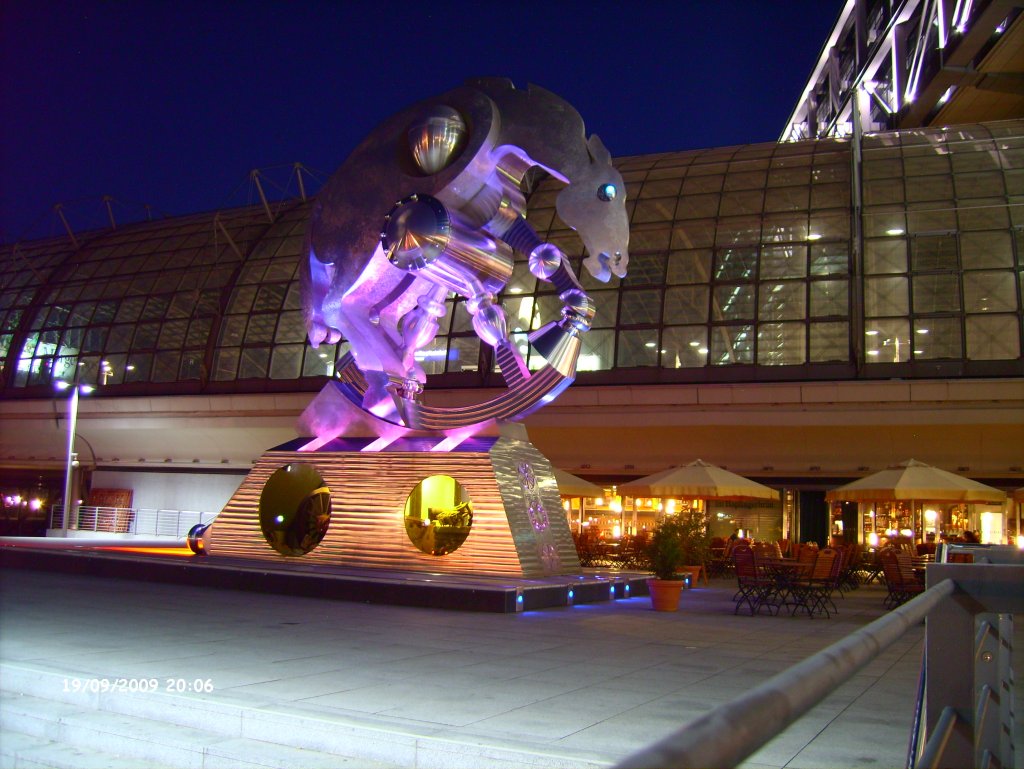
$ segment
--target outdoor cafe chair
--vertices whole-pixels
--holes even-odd
[[[833,561],[831,573],[827,578],[823,579],[817,587],[815,593],[815,604],[812,610],[818,613],[824,613],[826,617],[831,617],[830,612],[838,614],[838,609],[831,597],[837,592],[842,596],[842,585],[843,575],[848,563],[848,552],[852,550],[852,546],[836,547],[837,555]]]
[[[784,605],[791,606],[791,615],[802,609],[811,617],[818,613],[829,615],[825,604],[830,601],[831,592],[834,588],[835,573],[834,565],[840,554],[832,548],[823,548],[817,554],[810,573],[793,581]]]
[[[924,584],[915,576],[907,558],[906,567],[900,565],[900,553],[891,549],[887,549],[880,552],[878,557],[882,567],[882,571],[888,593],[883,603],[887,609],[893,609],[924,591]]]
[[[761,608],[767,606],[770,614],[777,614],[779,606],[770,599],[775,585],[758,569],[754,551],[747,545],[733,547],[732,555],[738,587],[733,599],[736,604],[733,614],[738,614],[741,606],[746,605],[749,609],[751,616],[760,612]]]

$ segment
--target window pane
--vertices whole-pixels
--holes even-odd
[[[448,354],[448,336],[438,336],[428,344],[415,352],[414,359],[423,369],[426,375],[445,373]],[[310,360],[310,355],[307,351],[306,362],[304,374],[311,370],[316,370],[318,364]],[[320,359],[329,374],[333,369],[333,365],[328,362],[331,357],[329,353],[327,358]],[[458,349],[453,353],[458,355]]]
[[[603,291],[590,291],[589,296],[593,300],[596,310],[595,316],[592,322],[593,328],[604,327],[611,327],[615,325],[617,312],[618,292],[614,290],[607,290]],[[560,318],[562,307],[561,301],[556,296],[557,306],[552,308],[550,312],[546,312],[542,305],[540,320],[541,324]]]
[[[970,313],[977,312],[1013,312],[1017,310],[1017,305],[1014,276],[1012,271],[999,271],[967,272],[963,273],[965,311]]]
[[[154,361],[152,376],[152,381],[157,382],[169,382],[177,380],[180,358],[180,353],[176,352],[168,352],[164,351],[156,354]]]
[[[301,312],[290,311],[281,313],[275,335],[275,341],[278,343],[302,343],[306,336],[306,329]]]
[[[634,238],[630,238],[630,257],[627,276],[622,280],[621,285],[629,286],[652,285],[661,286],[664,282],[666,256],[662,253],[651,254],[647,253],[635,253],[638,249]]]
[[[923,203],[909,204],[907,214],[907,231],[913,234],[940,231],[951,231],[957,228],[955,203],[951,200],[945,200]]]
[[[133,343],[132,345],[133,349],[147,349],[155,347],[160,326],[156,323],[145,323],[136,327]]]
[[[753,345],[754,335],[752,326],[722,326],[712,328],[710,333],[711,337],[710,360],[713,365],[748,364],[753,363]]]
[[[259,348],[243,348],[240,361],[238,379],[262,378],[266,378],[270,351],[269,347],[261,347]]]
[[[757,266],[757,251],[753,248],[723,248],[715,252],[715,280],[731,280],[754,279]]]
[[[668,324],[681,323],[699,323],[707,321],[708,311],[709,287],[704,285],[675,287],[667,289],[665,296],[664,323]]]
[[[307,377],[332,376],[334,372],[334,362],[338,355],[337,345],[321,344],[318,348],[314,349],[307,345],[304,349],[302,376]]]
[[[150,381],[152,362],[152,354],[148,353],[140,354],[136,353],[129,356],[128,363],[126,367],[125,382],[143,382]]]
[[[709,282],[711,277],[711,250],[699,250],[697,251],[677,251],[670,254],[668,266],[667,284],[700,283]]]
[[[270,374],[270,379],[295,379],[299,377],[301,367],[303,348],[301,344],[277,345],[273,350]]]
[[[578,371],[608,370],[612,368],[613,360],[614,336],[611,330],[592,330],[581,336],[582,346],[577,366]]]
[[[272,341],[277,319],[277,314],[250,315],[245,338],[245,343],[249,345],[264,343],[268,343]]]
[[[947,270],[954,270],[958,269],[957,252],[957,240],[955,234],[945,234],[943,235],[919,236],[911,239],[911,266],[914,271]]]
[[[731,216],[751,214],[760,214],[764,204],[764,194],[762,190],[742,190],[722,193],[719,212],[721,216]]]
[[[760,275],[761,279],[770,278],[794,278],[805,277],[807,270],[806,247],[802,245],[789,245],[785,246],[767,246],[762,249],[760,263]]]
[[[716,244],[723,247],[757,243],[761,234],[761,218],[756,216],[746,217],[737,216],[720,219],[715,235]]]
[[[721,195],[717,193],[686,195],[678,199],[675,216],[676,219],[698,219],[718,216]]]
[[[673,249],[682,249],[708,247],[714,245],[716,230],[715,219],[698,219],[693,221],[677,222],[673,228],[671,244]]]
[[[793,187],[780,187],[768,188],[763,209],[767,212],[794,211],[806,211],[809,207],[809,186],[795,186]]]
[[[910,359],[911,349],[909,327],[909,321],[905,319],[868,321],[865,333],[865,342],[866,362],[871,363],[893,363],[904,362]]]
[[[973,315],[967,317],[966,323],[967,345],[967,358],[974,360],[1006,360],[1020,358],[1020,319],[1014,315]]]
[[[891,316],[904,316],[908,314],[908,280],[903,277],[887,277],[883,278],[866,278],[865,283],[865,313],[866,317]]]
[[[964,269],[1011,267],[1013,263],[1013,255],[1010,234],[1006,231],[961,232],[960,241],[962,256],[962,262]]]
[[[915,276],[913,280],[913,306],[915,314],[921,314],[945,312],[955,312],[960,310],[959,280],[956,274],[941,274],[939,275],[923,275]]]
[[[869,209],[864,212],[864,237],[879,237],[906,232],[907,228],[905,212],[903,206],[897,207]]]
[[[623,367],[656,366],[658,362],[658,348],[657,344],[658,332],[655,328],[650,330],[622,331],[618,334],[617,360],[615,365]]]
[[[831,184],[817,183],[811,187],[811,205],[812,209],[833,208],[848,208],[850,201],[850,188],[848,183]]]
[[[655,324],[659,322],[661,315],[661,290],[635,290],[622,292],[621,301],[619,325],[622,326],[642,324]]]
[[[715,287],[713,303],[711,311],[712,321],[729,320],[752,319],[754,315],[754,287],[750,285],[722,285]]]
[[[919,319],[914,322],[914,357],[918,359],[959,359],[963,357],[961,333],[961,327],[959,318],[932,318],[928,319]]]
[[[806,212],[802,211],[798,213],[786,214],[770,214],[765,216],[761,240],[765,243],[803,241],[807,240],[809,232]],[[822,232],[817,232],[817,237],[826,237]]]
[[[810,275],[844,275],[848,274],[849,254],[849,245],[845,243],[828,243],[824,244],[811,244],[810,249]]]
[[[959,225],[961,230],[983,230],[1000,229],[1009,227],[1009,217],[1005,198],[980,198],[963,205],[958,211]]]
[[[815,317],[846,316],[848,311],[848,282],[844,280],[820,280],[810,283],[810,315]]]
[[[904,199],[904,189],[903,178],[887,178],[885,179],[865,180],[864,187],[864,201],[866,205],[881,205],[902,203]]]
[[[810,351],[809,360],[814,363],[825,362],[845,361],[849,360],[850,352],[848,324],[844,322],[831,322],[827,323],[812,323],[810,327]]]
[[[1005,194],[1003,175],[999,172],[974,172],[957,174],[954,178],[957,199],[969,198],[982,198]]]
[[[806,336],[805,326],[801,323],[766,323],[758,325],[758,352],[757,357],[759,365],[797,365],[805,362]]]
[[[179,371],[179,380],[185,381],[190,380],[197,380],[202,378],[203,368],[203,352],[195,351],[183,353]]]
[[[806,315],[806,305],[805,282],[788,281],[777,283],[762,283],[758,292],[760,300],[758,320],[786,320],[803,319]]]
[[[475,371],[479,370],[479,357],[481,342],[475,335],[470,337],[459,337],[450,339],[447,372]]]
[[[531,293],[535,290],[537,279],[529,270],[528,262],[524,261],[518,261],[514,263],[512,275],[505,290],[505,297],[519,293]]]
[[[662,335],[662,366],[666,368],[691,368],[702,367],[706,365],[708,352],[707,345],[707,326],[678,326],[665,328]]]
[[[954,197],[952,178],[947,175],[935,175],[931,176],[919,177],[907,181],[907,200],[913,202],[918,202],[948,199]]]
[[[865,241],[864,265],[866,274],[902,273],[907,271],[907,245],[904,238],[888,238],[886,239],[875,239]]]

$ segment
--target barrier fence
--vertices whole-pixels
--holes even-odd
[[[75,514],[69,522],[69,530],[181,538],[186,536],[191,528],[198,524],[208,524],[216,518],[217,513],[181,510],[87,506],[79,506],[74,508]],[[50,512],[50,529],[64,529],[64,505],[54,505]]]

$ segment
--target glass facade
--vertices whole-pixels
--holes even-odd
[[[582,243],[554,212],[558,183],[544,180],[529,196],[529,219],[541,236],[567,253],[598,308],[592,329],[583,337],[579,381],[593,383],[934,376],[936,365],[957,364],[957,373],[1021,376],[1024,275],[1024,120],[867,135],[859,149],[840,139],[730,147],[623,158],[616,163],[626,181],[631,228],[629,275],[604,285],[582,269]],[[271,218],[262,206],[131,225],[112,230],[3,247],[0,280],[0,354],[4,396],[39,396],[56,380],[77,377],[116,393],[247,392],[271,389],[319,389],[346,345],[311,347],[305,339],[298,271],[311,201],[289,201]],[[435,385],[454,387],[500,383],[491,351],[476,338],[463,300],[451,298],[437,338],[417,356]],[[502,298],[513,337],[534,370],[544,363],[527,346],[529,332],[560,316],[561,300],[519,261]]]
[[[908,131],[865,137],[863,152],[864,206],[864,349],[868,361],[897,363],[913,360],[959,360],[992,361],[1021,359],[1021,327],[1022,231],[1024,227],[1024,141],[1019,120],[985,125]]]

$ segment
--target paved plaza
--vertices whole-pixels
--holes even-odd
[[[679,613],[653,613],[646,597],[512,614],[492,614],[376,605],[23,570],[0,570],[0,665],[3,766],[552,767],[606,767],[882,615],[885,588],[870,584],[836,600],[841,613],[831,618],[733,616],[734,580],[723,578],[684,593]],[[898,767],[904,764],[920,665],[923,625],[909,632],[783,734],[747,760],[747,767]]]

